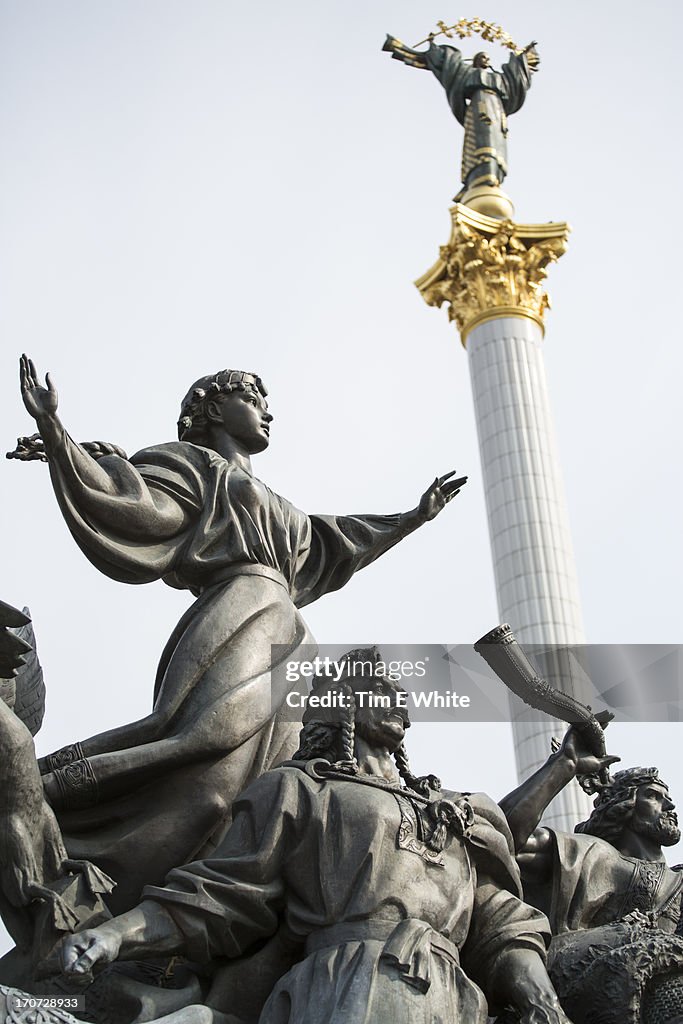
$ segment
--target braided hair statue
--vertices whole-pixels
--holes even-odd
[[[312,691],[315,696],[330,695],[330,707],[311,706],[310,701],[304,714],[299,748],[294,756],[295,760],[327,759],[334,770],[353,775],[358,773],[359,768],[355,753],[356,722],[359,710],[355,687],[361,686],[366,693],[377,682],[395,686],[394,681],[381,674],[383,663],[379,648],[358,648],[348,652],[340,660],[346,670],[338,682],[321,673],[314,677]],[[434,775],[416,777],[411,770],[405,743],[401,744],[392,754],[399,774],[406,788],[427,797],[430,791],[440,791],[441,781]],[[411,724],[405,715],[406,725]]]

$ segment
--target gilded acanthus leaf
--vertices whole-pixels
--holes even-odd
[[[567,249],[569,228],[566,224],[526,225],[484,216],[457,204],[452,210],[452,233],[449,242],[440,248],[440,259],[416,284],[427,304],[439,307],[447,303],[449,319],[457,324],[464,341],[469,330],[478,323],[495,315],[515,314],[528,315],[542,324],[544,311],[551,305],[544,285],[549,265],[558,260]]]

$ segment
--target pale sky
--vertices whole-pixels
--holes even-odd
[[[467,359],[447,314],[425,306],[412,282],[433,263],[448,236],[450,199],[459,188],[461,132],[434,77],[391,60],[380,50],[386,31],[414,44],[440,20],[478,14],[502,25],[521,44],[537,38],[542,64],[522,110],[510,119],[508,190],[520,221],[568,220],[573,229],[568,254],[551,270],[545,351],[588,639],[593,643],[680,642],[680,333],[680,131],[676,120],[681,83],[679,4],[621,2],[554,4],[535,0],[450,11],[440,0],[239,4],[209,0],[17,0],[0,4],[0,288],[3,450],[33,428],[19,397],[16,362],[24,349],[55,376],[64,424],[77,440],[108,439],[131,451],[174,438],[179,401],[194,378],[226,366],[257,371],[268,384],[274,421],[270,451],[253,461],[256,474],[307,512],[394,512],[409,509],[435,474],[455,468],[470,475],[469,485],[443,515],[305,614],[322,643],[470,643],[498,623]],[[63,524],[44,465],[2,461],[4,601],[31,607],[49,692],[46,723],[36,742],[40,753],[143,715],[150,705],[156,661],[188,598],[159,584],[133,587],[111,582],[89,565]],[[509,727],[468,724],[413,727],[408,744],[417,772],[436,771],[451,788],[484,789],[497,798],[516,784]],[[628,763],[656,764],[683,801],[682,725],[611,727],[610,747]],[[468,57],[482,47],[473,39],[461,46]],[[489,47],[496,66],[506,57]]]

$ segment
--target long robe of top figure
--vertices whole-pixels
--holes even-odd
[[[509,61],[498,71],[491,67],[488,55],[484,52],[477,53],[471,61],[464,59],[462,53],[455,47],[430,43],[429,50],[422,52],[410,48],[389,34],[382,49],[392,53],[392,57],[410,66],[430,70],[445,89],[449,105],[457,120],[465,129],[461,169],[463,189],[456,200],[468,190],[481,186],[500,186],[508,173],[507,146],[508,116],[520,110],[531,84],[531,75],[539,66],[539,57],[533,42],[523,52],[511,54]]]

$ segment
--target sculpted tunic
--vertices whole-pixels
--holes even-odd
[[[641,1019],[659,1019],[641,1016],[648,986],[653,985],[650,999],[661,998],[653,995],[662,978],[671,978],[671,971],[683,972],[683,948],[681,914],[683,872],[661,863],[624,856],[605,840],[585,834],[568,834],[551,831],[554,852],[551,885],[535,887],[524,878],[525,898],[548,914],[553,934],[549,956],[549,972],[565,1010],[575,1024],[640,1024]]]
[[[488,1017],[485,995],[495,985],[498,960],[503,950],[524,947],[545,954],[546,918],[520,901],[519,879],[506,824],[497,807],[483,795],[470,797],[476,815],[468,839],[450,835],[441,854],[429,849],[421,839],[421,802],[407,791],[371,777],[319,776],[311,764],[292,763],[266,773],[237,800],[232,827],[212,858],[172,871],[163,889],[148,886],[143,895],[164,905],[184,935],[188,957],[202,963],[214,957],[235,957],[283,925],[302,941],[301,959],[277,983],[261,1014],[260,1024],[379,1024],[386,1021],[416,1024],[485,1024]]]
[[[286,692],[272,688],[273,659],[288,660],[311,638],[297,609],[344,585],[358,571],[404,537],[401,516],[307,516],[248,473],[231,465],[214,452],[182,441],[145,448],[129,460],[111,455],[96,461],[65,434],[46,448],[54,489],[68,527],[89,561],[111,578],[132,584],[162,579],[171,586],[190,590],[197,598],[174,631],[162,655],[156,680],[154,712],[147,718],[96,737],[94,756],[79,759],[78,747],[59,752],[50,764],[64,792],[58,815],[70,855],[92,860],[119,883],[109,902],[118,913],[135,903],[144,882],[161,882],[171,868],[212,850],[228,824],[232,800],[250,781],[296,749],[298,725],[277,718]]]

